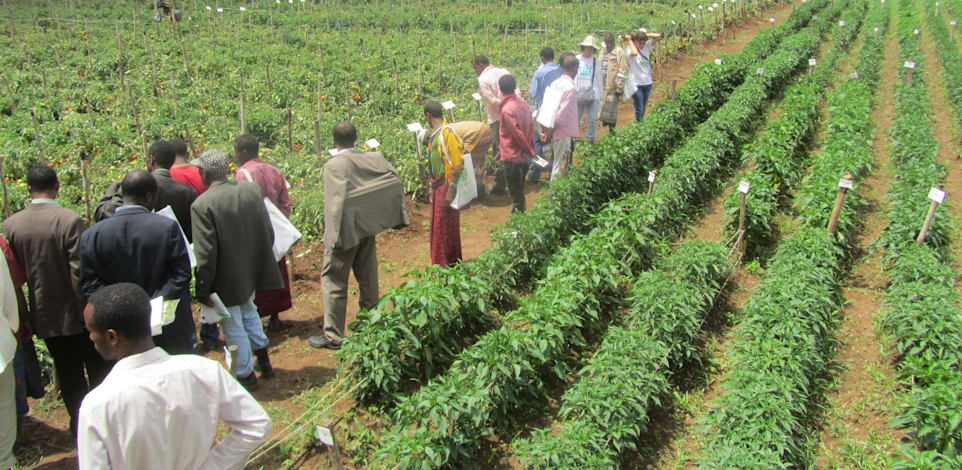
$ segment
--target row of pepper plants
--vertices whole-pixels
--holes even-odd
[[[921,51],[919,3],[902,0],[898,31],[900,61],[915,61],[913,81],[908,85],[907,70],[900,67],[896,95],[896,117],[891,135],[897,178],[889,192],[890,222],[885,234],[890,280],[885,311],[880,324],[891,339],[905,402],[904,408],[894,422],[911,436],[902,449],[902,458],[892,466],[899,469],[959,468],[962,463],[962,411],[959,407],[962,392],[962,316],[955,287],[956,276],[951,269],[949,247],[953,228],[946,205],[940,206],[924,244],[916,247],[916,239],[930,202],[924,197],[928,189],[944,180],[947,172],[937,159],[938,146],[932,122],[925,77],[929,72]],[[937,38],[936,49],[950,45]],[[931,30],[938,37],[940,33],[937,26]]]
[[[551,257],[545,277],[531,294],[519,300],[520,306],[504,316],[501,327],[482,335],[476,343],[462,351],[446,373],[430,381],[416,393],[401,400],[394,414],[396,425],[384,437],[380,457],[385,466],[404,468],[472,467],[484,436],[494,434],[522,404],[543,394],[545,377],[552,374],[563,381],[567,374],[566,360],[573,348],[584,348],[586,335],[599,333],[610,319],[608,304],[619,305],[624,295],[625,282],[649,267],[658,247],[682,227],[687,219],[719,186],[722,174],[736,161],[739,149],[751,137],[758,113],[817,47],[818,33],[806,29],[788,38],[762,64],[769,73],[759,76],[751,73],[722,107],[707,120],[684,146],[670,155],[663,166],[659,180],[652,195],[629,193],[604,206],[589,234],[575,237],[570,245]]]
[[[451,362],[468,332],[487,327],[494,322],[490,312],[497,306],[510,307],[514,290],[522,291],[542,276],[549,259],[573,234],[586,232],[591,226],[592,216],[608,201],[622,193],[642,187],[647,171],[659,167],[665,157],[684,142],[694,128],[725,102],[732,90],[787,36],[805,26],[813,14],[827,4],[827,0],[814,0],[797,9],[785,24],[762,31],[740,53],[723,57],[722,66],[711,64],[698,67],[673,100],[662,101],[641,122],[628,125],[589,148],[581,164],[574,167],[565,179],[554,182],[534,207],[524,215],[514,215],[502,229],[493,234],[494,247],[470,262],[447,268],[432,267],[412,273],[413,278],[400,288],[391,290],[374,309],[360,313],[353,327],[355,333],[346,339],[340,353],[341,364],[358,387],[357,398],[364,400],[378,399],[391,402],[412,382],[429,377]]]
[[[925,3],[924,6],[930,33],[935,43],[935,49],[940,61],[943,79],[946,85],[949,98],[954,107],[957,128],[962,129],[962,56],[959,45],[954,40],[946,24],[945,17],[954,18],[962,17],[957,10],[962,3],[949,0],[949,9],[943,8],[937,12],[941,15],[936,16],[937,10],[934,4]],[[945,14],[949,11],[954,14]]]
[[[762,282],[744,308],[729,355],[731,373],[722,386],[724,390],[707,417],[710,433],[698,468],[711,469],[748,468],[801,468],[809,466],[816,433],[813,425],[818,412],[817,400],[825,387],[835,343],[833,331],[837,322],[835,315],[840,305],[840,281],[845,253],[858,226],[856,209],[865,203],[850,190],[835,237],[829,234],[826,227],[830,211],[811,192],[822,191],[833,197],[843,171],[851,171],[856,183],[871,170],[874,127],[871,113],[882,55],[883,40],[875,38],[874,27],[884,33],[888,16],[885,7],[873,6],[862,28],[863,45],[858,66],[858,77],[842,83],[829,96],[829,132],[818,153],[811,157],[812,167],[802,185],[796,206],[802,227],[780,243]]]
[[[576,49],[585,34],[606,30],[631,31],[640,26],[654,29],[672,21],[686,29],[685,11],[696,4],[617,3],[604,6],[518,1],[511,9],[477,2],[425,0],[415,6],[394,2],[281,2],[261,0],[238,2],[175,2],[186,18],[174,28],[169,22],[152,23],[151,2],[96,2],[76,9],[71,2],[43,2],[11,12],[0,39],[0,82],[0,155],[6,156],[11,210],[20,210],[27,199],[24,172],[33,163],[51,164],[62,174],[62,203],[84,212],[81,158],[88,160],[86,177],[93,201],[110,184],[131,169],[142,167],[144,148],[157,139],[189,136],[197,153],[209,148],[227,150],[240,131],[242,93],[247,131],[260,138],[264,157],[283,170],[292,186],[293,220],[309,238],[321,234],[323,219],[322,176],[316,153],[326,158],[333,124],[351,118],[360,130],[360,143],[375,137],[389,160],[397,167],[409,191],[421,190],[414,140],[404,125],[421,118],[423,99],[454,100],[458,119],[478,119],[472,95],[478,87],[469,59],[476,54],[489,54],[494,64],[510,69],[525,89],[532,72],[540,65],[538,50],[548,44],[559,52]],[[320,139],[315,135],[315,119],[320,121]]]
[[[525,468],[618,468],[621,451],[634,447],[637,438],[646,426],[651,408],[658,407],[670,389],[669,377],[694,353],[694,340],[721,284],[704,280],[694,289],[685,289],[682,282],[657,271],[649,271],[639,277],[629,298],[625,328],[613,326],[606,333],[602,345],[579,375],[580,380],[562,396],[559,416],[562,420],[560,434],[544,429],[537,430],[530,439],[521,439],[513,445]],[[864,13],[864,4],[860,3],[839,16],[850,28],[841,30],[844,41],[836,43],[820,75],[828,76],[818,87],[813,87],[809,75],[801,76],[787,89],[776,113],[780,117],[766,128],[784,128],[799,118],[791,115],[804,114],[805,108],[799,109],[801,91],[818,94],[831,76],[835,62],[849,47]],[[770,132],[763,132],[768,138],[759,137],[742,155],[752,152],[761,141],[775,142]],[[798,136],[787,133],[782,136],[786,144],[801,145]],[[700,272],[716,273],[694,264]],[[826,16],[834,17],[834,11]]]
[[[777,235],[773,217],[786,203],[788,192],[799,185],[805,172],[809,145],[812,141],[822,117],[820,105],[836,72],[838,61],[847,53],[857,34],[864,14],[865,4],[857,3],[854,8],[843,13],[840,19],[845,25],[835,30],[834,38],[838,43],[817,66],[814,73],[799,77],[798,82],[789,89],[781,103],[777,120],[767,126],[745,154],[747,168],[738,179],[750,181],[750,191],[746,197],[745,233],[744,238],[746,253],[749,258],[759,257],[775,242]],[[733,192],[724,202],[725,232],[734,237],[739,228],[741,193]]]

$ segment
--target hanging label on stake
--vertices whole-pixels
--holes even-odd
[[[929,199],[938,203],[941,204],[943,203],[946,193],[942,190],[932,186],[928,195]]]
[[[482,98],[480,94],[478,93],[473,93],[472,96],[473,99],[477,101],[480,101]]]
[[[446,110],[452,109],[456,106],[455,105],[452,101],[446,101],[442,103],[441,103],[443,108]]]
[[[215,10],[219,13],[223,13],[224,9],[223,11],[223,8],[218,8]]]
[[[878,33],[879,31],[879,27],[875,27],[874,30],[874,32]]]
[[[412,132],[417,132],[423,130],[421,123],[417,122],[413,123],[407,124],[407,129]]]
[[[691,14],[691,16],[693,19],[697,19],[697,14],[696,16],[693,12],[693,14]]]
[[[316,435],[319,441],[324,445],[330,447],[334,445],[333,437],[331,433],[330,429],[323,426],[315,426],[316,431]]]
[[[810,58],[808,62],[809,66],[813,66],[817,65],[817,59],[813,58]]]
[[[329,149],[328,152],[331,157],[335,156],[338,154],[338,150],[336,149]]]
[[[738,187],[738,191],[744,194],[748,194],[748,193],[750,189],[750,182],[746,180],[741,180]]]
[[[771,17],[769,21],[770,21],[770,23],[774,24],[776,20],[776,18],[775,17]]]
[[[211,9],[212,8],[208,5],[205,6],[206,10],[210,11]]]
[[[718,65],[722,65],[722,59],[718,58],[717,57],[714,61],[715,64]]]
[[[239,9],[241,11],[246,11],[246,7],[242,6],[240,6]]]
[[[920,34],[920,30],[918,29],[914,29],[914,33],[915,35],[919,35]]]
[[[372,138],[366,141],[365,144],[369,147],[373,149],[375,149],[380,146],[380,144],[377,140]]]
[[[854,188],[854,184],[852,180],[842,178],[839,182],[839,188],[852,189]]]
[[[648,175],[648,177],[647,181],[650,183],[654,183],[656,178],[656,175],[654,171],[650,171]]]
[[[714,4],[713,2],[713,7],[716,8],[720,7],[719,6],[719,5],[716,1]]]
[[[957,25],[957,21],[956,20],[952,20],[950,23],[950,25],[955,26]]]
[[[712,7],[708,7],[707,11],[712,12],[713,12],[713,8]]]
[[[764,73],[764,68],[759,67],[756,71],[757,75],[760,76]]]
[[[911,61],[906,61],[904,65],[905,67],[910,69],[914,69],[916,65],[916,63]]]
[[[858,75],[857,71],[853,71],[850,75],[850,79],[855,80],[853,79],[858,79]]]
[[[845,20],[840,20],[839,22],[839,26],[842,27],[844,27],[846,23]]]

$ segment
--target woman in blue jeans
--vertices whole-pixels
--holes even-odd
[[[642,121],[651,93],[653,85],[651,66],[651,55],[655,44],[661,36],[659,33],[651,33],[640,31],[633,34],[623,36],[624,40],[628,41],[629,85],[629,89],[633,88],[632,100],[634,105],[636,121]]]

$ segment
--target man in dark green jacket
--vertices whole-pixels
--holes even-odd
[[[256,387],[257,380],[253,370],[252,353],[257,356],[257,364],[264,379],[273,376],[267,349],[268,343],[253,300],[255,289],[280,289],[283,283],[273,251],[274,234],[259,186],[252,183],[227,181],[230,157],[225,152],[209,150],[190,163],[197,166],[208,190],[197,198],[191,207],[193,242],[197,266],[195,274],[197,299],[209,307],[215,306],[211,295],[216,293],[231,315],[220,321],[228,345],[237,345],[238,351],[234,371],[241,383],[250,390]]]

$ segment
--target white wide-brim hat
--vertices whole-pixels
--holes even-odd
[[[589,35],[578,45],[581,47],[591,47],[596,50],[600,49],[595,38],[593,35]]]

